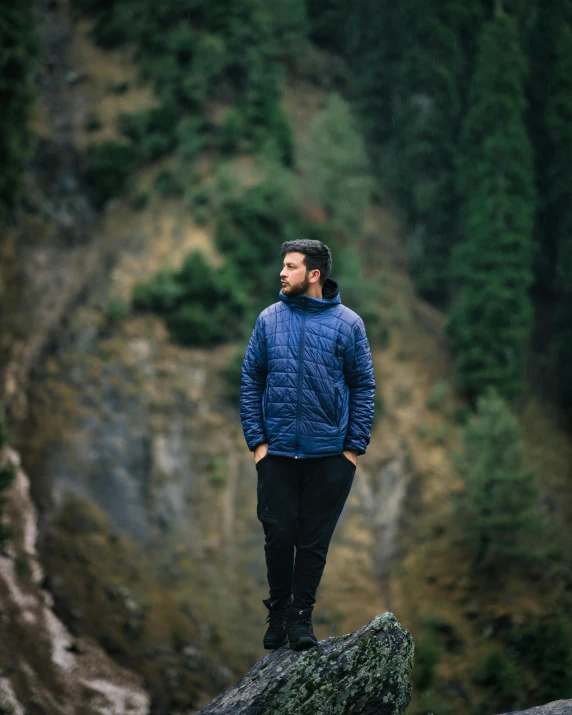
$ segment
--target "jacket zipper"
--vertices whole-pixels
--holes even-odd
[[[305,325],[307,313],[306,298],[303,298],[303,302],[304,308],[302,324],[300,340],[300,358],[299,365],[298,388],[297,420],[296,435],[296,453],[295,458],[298,459],[299,457],[298,453],[300,444],[301,408],[301,403],[303,379],[304,342],[305,336]]]

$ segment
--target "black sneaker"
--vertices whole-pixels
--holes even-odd
[[[316,646],[318,642],[313,632],[312,621],[312,608],[300,609],[293,606],[288,606],[286,613],[286,618],[288,637],[291,649],[296,650],[302,650]]]
[[[269,612],[265,624],[269,622],[269,626],[263,640],[264,649],[273,650],[279,648],[287,644],[288,641],[285,615],[287,607],[292,603],[292,595],[286,599],[263,599],[263,603],[267,607]]]

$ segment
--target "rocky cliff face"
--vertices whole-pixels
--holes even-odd
[[[5,554],[0,555],[0,625],[2,633],[0,640],[0,712],[22,715],[33,712],[96,715],[147,715],[151,699],[142,685],[142,678],[121,667],[92,639],[80,636],[75,638],[53,611],[53,598],[44,585],[44,574],[36,549],[36,510],[30,497],[28,476],[18,467],[16,479],[8,494],[3,518],[14,530]],[[6,449],[3,458],[18,463],[18,457],[14,450]]]
[[[124,202],[112,202],[96,217],[81,186],[81,154],[86,144],[85,121],[95,107],[107,119],[118,110],[138,109],[151,99],[133,82],[134,70],[119,57],[99,52],[86,37],[85,26],[72,29],[66,2],[41,2],[45,58],[39,80],[38,142],[16,223],[1,250],[0,394],[39,515],[27,498],[24,471],[18,479],[9,518],[22,529],[9,556],[1,559],[0,607],[11,627],[0,648],[3,695],[25,710],[25,694],[42,693],[44,711],[58,713],[53,694],[62,691],[62,702],[72,702],[82,681],[88,707],[144,706],[147,690],[153,712],[190,712],[220,693],[265,655],[261,645],[266,613],[261,601],[267,594],[262,528],[256,518],[256,471],[244,442],[236,407],[228,402],[224,372],[237,345],[227,345],[212,351],[182,348],[171,343],[159,317],[134,315],[115,321],[110,306],[114,300],[128,300],[135,282],[150,277],[160,266],[178,267],[188,251],[199,247],[217,262],[209,227],[197,226],[177,201],[153,200],[139,213]],[[376,205],[368,214],[368,268],[386,273],[387,317],[392,329],[391,347],[374,355],[380,399],[368,454],[359,461],[355,484],[333,539],[315,613],[316,634],[322,639],[358,630],[367,621],[389,609],[406,625],[434,608],[446,617],[474,600],[476,587],[458,566],[463,554],[451,551],[446,532],[448,494],[454,484],[444,445],[456,429],[452,420],[427,407],[428,394],[435,381],[450,374],[441,337],[442,316],[414,299],[406,272],[403,245],[389,213]],[[323,98],[299,81],[286,91],[285,102],[297,135],[304,136]],[[447,677],[449,692],[462,692],[458,707],[466,707],[468,697],[459,684],[470,681],[459,650],[454,651]],[[474,626],[467,618],[450,616],[454,642],[475,644]],[[110,97],[106,87],[127,82],[130,87],[121,97]],[[13,669],[15,651],[22,653],[19,668]],[[107,690],[97,701],[97,683]]]

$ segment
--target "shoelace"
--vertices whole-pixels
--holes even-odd
[[[278,621],[281,626],[285,623],[285,607],[284,609],[270,610],[267,616],[266,620],[263,625],[270,624],[270,626],[278,625]]]

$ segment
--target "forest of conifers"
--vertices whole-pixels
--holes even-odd
[[[406,245],[408,269],[417,296],[441,311],[455,368],[456,390],[478,407],[474,414],[464,403],[457,414],[465,429],[465,453],[455,467],[465,486],[448,527],[462,534],[478,580],[516,563],[524,582],[529,582],[532,563],[545,578],[550,557],[561,571],[566,614],[516,628],[505,638],[515,663],[494,652],[473,675],[488,697],[473,710],[479,715],[529,700],[537,703],[570,695],[572,682],[567,536],[555,520],[548,531],[540,520],[540,502],[512,408],[515,398],[544,390],[570,414],[572,397],[572,0],[215,0],[69,0],[74,21],[89,20],[89,37],[111,56],[110,65],[126,52],[156,104],[114,117],[113,138],[91,140],[81,158],[83,190],[98,211],[119,196],[135,211],[146,209],[150,195],[132,180],[141,167],[159,168],[150,189],[163,199],[178,198],[199,226],[208,224],[221,261],[215,268],[202,254],[191,254],[179,270],[163,270],[133,289],[131,308],[161,314],[172,338],[182,345],[208,347],[233,340],[240,344],[228,375],[227,396],[236,400],[245,345],[258,311],[277,298],[280,242],[302,236],[323,240],[333,249],[335,278],[340,280],[344,301],[363,316],[372,346],[382,349],[391,339],[382,309],[392,302],[380,278],[367,271],[368,251],[379,252],[374,268],[383,265],[382,235],[366,235],[365,215],[377,202],[397,213]],[[0,6],[0,236],[18,220],[19,186],[33,163],[35,139],[31,124],[43,57],[35,0],[21,0]],[[301,77],[324,96],[304,152],[284,108],[284,89]],[[414,681],[422,692],[432,684],[437,656],[433,637],[439,626],[431,622],[419,640]],[[261,181],[237,186],[225,169],[236,157],[254,157]],[[93,139],[103,122],[95,113],[86,118],[85,133]],[[208,182],[196,167],[203,156],[210,157]],[[121,82],[106,91],[119,96],[127,90]],[[478,403],[491,386],[499,393]],[[436,403],[444,380],[431,395]]]
[[[74,0],[75,11],[95,19],[93,35],[104,48],[131,47],[143,80],[152,84],[162,104],[156,111],[124,119],[122,131],[130,143],[109,143],[92,155],[87,174],[97,205],[121,188],[124,171],[183,145],[188,155],[209,143],[204,108],[214,96],[233,104],[216,142],[228,154],[247,143],[256,151],[272,152],[285,166],[296,166],[290,128],[280,107],[281,83],[304,54],[309,41],[344,58],[349,74],[340,79],[340,90],[351,103],[365,137],[370,170],[379,178],[399,209],[406,232],[410,269],[418,294],[448,313],[446,329],[455,356],[458,384],[471,397],[493,384],[507,398],[523,394],[536,325],[542,325],[533,345],[556,378],[557,396],[568,408],[572,402],[572,211],[570,169],[572,150],[572,4],[571,0],[510,1],[406,0],[399,2],[328,0],[278,0],[270,4],[254,0],[137,2],[133,0]],[[32,19],[32,1],[3,7],[0,146],[3,162],[0,192],[3,214],[12,206],[29,142],[25,119],[33,96],[30,81],[38,54]],[[349,222],[345,231],[360,230]]]

